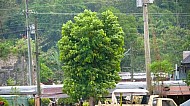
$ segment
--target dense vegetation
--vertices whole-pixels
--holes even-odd
[[[132,68],[135,71],[139,71],[143,72],[145,70],[144,59],[143,29],[142,8],[136,8],[136,0],[29,0],[29,23],[30,25],[34,24],[35,17],[37,17],[38,25],[38,33],[40,37],[40,48],[41,52],[40,59],[42,71],[46,69],[47,73],[42,73],[43,77],[44,78],[40,80],[45,82],[49,80],[58,80],[62,81],[63,77],[63,72],[61,71],[61,67],[63,63],[59,61],[59,51],[57,47],[57,43],[61,36],[62,25],[69,20],[73,20],[73,17],[82,12],[86,9],[97,12],[98,14],[103,12],[108,9],[112,11],[118,18],[119,23],[124,31],[125,46],[124,56],[120,64],[122,71],[131,71]],[[156,60],[166,60],[172,64],[173,68],[175,64],[179,64],[182,59],[182,55],[183,51],[190,50],[190,5],[189,7],[190,1],[188,0],[155,0],[154,4],[151,4],[148,6],[149,10],[149,29],[150,33],[151,55],[151,61],[153,62]],[[14,55],[20,57],[18,58],[24,57],[25,60],[27,60],[27,48],[25,43],[24,45],[26,35],[25,20],[25,0],[1,0],[0,3],[0,58],[6,60],[7,56]],[[31,35],[33,40],[34,40],[34,35]],[[52,76],[48,79],[50,73]]]

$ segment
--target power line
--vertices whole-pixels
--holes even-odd
[[[63,13],[49,12],[44,12],[40,13],[36,12],[31,12],[30,14],[44,15],[77,15],[81,13],[72,12],[74,13]],[[190,16],[190,13],[147,13],[150,15],[175,15],[186,16]],[[120,14],[123,15],[121,14],[125,15],[123,14],[128,15],[143,15],[143,13],[113,13],[116,14]],[[97,14],[99,14],[98,12]]]
[[[14,8],[2,9],[0,7],[0,11],[8,11],[13,10],[16,11],[21,9],[19,8]]]
[[[74,6],[75,5],[88,4],[94,4],[99,3],[97,4],[106,3],[113,3],[109,1],[102,1],[100,2],[92,2],[78,3],[74,3],[70,4],[72,3],[68,4],[61,4],[57,5],[56,3],[56,5],[52,5],[42,6],[34,7],[30,7],[30,9],[33,8],[38,8],[51,7],[64,7],[66,5],[70,6],[73,5]]]
[[[17,30],[19,31],[14,31],[2,33],[0,33],[0,35],[11,34],[22,32],[25,32],[27,30]]]
[[[162,1],[162,3],[176,3],[176,2],[172,1]],[[189,3],[190,3],[190,2],[177,2],[178,5],[179,4],[184,3],[184,4]]]
[[[59,26],[64,24],[58,24],[46,23],[38,23],[38,25],[42,24],[43,25],[47,25],[45,24],[50,25],[52,25]]]
[[[64,12],[29,12],[29,14],[40,15],[77,15],[81,13],[75,12],[68,13]],[[190,16],[190,13],[181,13],[178,12],[174,13],[149,13],[147,14],[157,16],[160,15],[158,16],[163,15],[173,15],[186,16]],[[115,14],[124,15],[140,15],[140,16],[144,14],[142,13],[116,13],[112,12]],[[8,15],[6,17],[2,17],[5,18],[14,17],[16,16]],[[25,15],[23,14],[16,14],[19,15]],[[99,14],[101,13],[96,13]]]

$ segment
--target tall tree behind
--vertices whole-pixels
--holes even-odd
[[[81,98],[86,99],[90,99],[90,105],[93,106],[94,99],[107,93],[108,93],[107,89],[113,88],[120,79],[118,73],[120,70],[120,61],[122,57],[123,51],[124,40],[122,28],[120,26],[117,20],[117,17],[112,14],[114,13],[107,11],[101,14],[100,18],[98,18],[96,13],[86,10],[85,9],[84,13],[79,14],[78,16],[74,17],[74,22],[70,21],[63,25],[62,30],[62,37],[59,41],[60,57],[64,64],[63,68],[65,77],[64,82],[64,91],[76,100]]]

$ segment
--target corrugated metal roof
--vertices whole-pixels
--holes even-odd
[[[155,88],[160,91],[157,92],[160,93],[158,92],[162,93],[164,95],[190,95],[190,87],[188,86],[169,86],[167,89],[167,91],[164,91],[164,87],[161,92],[161,87],[159,88]]]
[[[123,96],[124,94],[125,96],[128,95],[147,95],[148,91],[149,90],[143,89],[116,89],[111,93],[115,93],[114,94],[119,96],[121,92]]]

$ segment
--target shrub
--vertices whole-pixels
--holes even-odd
[[[15,82],[13,78],[9,78],[7,81],[7,85],[10,86],[16,85],[15,84]]]
[[[41,106],[48,106],[50,102],[50,99],[48,98],[42,98],[41,101]]]
[[[4,106],[9,106],[9,104],[7,100],[1,97],[0,98],[0,102],[4,102]]]
[[[41,106],[48,106],[50,102],[50,99],[48,98],[41,98]],[[27,101],[29,102],[29,106],[34,106],[35,102],[34,104],[34,98],[31,98]]]
[[[30,106],[34,106],[34,98],[30,98],[28,101],[29,105]]]
[[[86,100],[83,104],[83,106],[89,106],[89,102],[86,102]]]
[[[69,104],[76,103],[71,99],[73,98],[60,98],[59,100],[58,98],[58,103],[59,105],[64,104]]]

